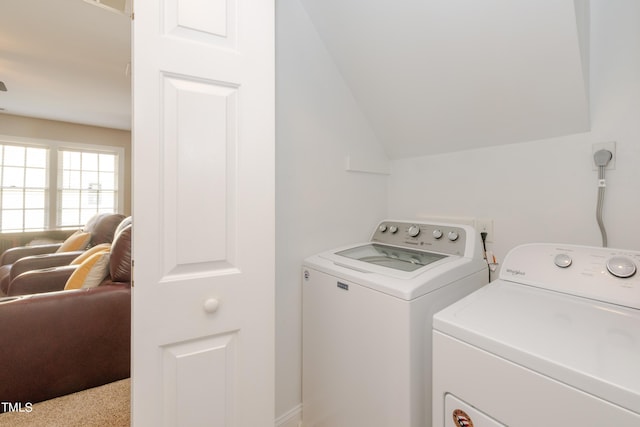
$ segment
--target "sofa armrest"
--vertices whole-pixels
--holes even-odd
[[[76,258],[84,252],[82,251],[69,251],[71,252],[66,252],[46,254],[30,256],[19,259],[11,266],[9,280],[12,280],[21,274],[28,271],[36,270],[68,265]]]
[[[130,377],[130,341],[131,289],[126,287],[104,286],[95,288],[30,295],[6,302],[0,301],[0,380],[0,401],[34,403]]]
[[[24,246],[11,248],[3,252],[0,256],[0,265],[12,264],[19,259],[27,256],[53,253],[57,251],[61,244],[49,244],[45,245]]]
[[[6,294],[9,296],[24,295],[49,292],[60,291],[64,290],[67,281],[73,272],[77,269],[78,265],[65,265],[67,266],[54,267],[46,269],[28,271],[19,275],[9,283]]]

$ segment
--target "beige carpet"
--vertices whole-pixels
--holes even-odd
[[[76,427],[126,427],[130,425],[130,378],[98,387],[34,404],[31,412],[13,412],[0,414],[0,426],[15,427],[49,427],[53,426]]]

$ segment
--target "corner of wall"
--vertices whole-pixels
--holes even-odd
[[[589,0],[574,0],[574,5],[576,20],[577,34],[581,58],[584,84],[587,101],[589,101],[590,95],[590,11],[590,4]]]
[[[279,417],[275,421],[275,427],[302,427],[302,404],[296,406],[289,411]]]
[[[373,158],[360,155],[350,155],[345,158],[345,170],[351,172],[359,172],[384,175],[390,175],[390,163],[388,159]]]

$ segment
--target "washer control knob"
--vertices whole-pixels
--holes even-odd
[[[432,233],[433,237],[436,239],[440,239],[443,235],[442,231],[439,229],[435,229]]]
[[[627,278],[633,276],[636,272],[636,266],[633,261],[626,257],[620,256],[614,256],[607,261],[607,270],[614,276],[621,278]]]
[[[447,236],[450,241],[455,241],[459,238],[459,234],[455,231],[452,231],[448,232]]]
[[[410,237],[415,237],[419,235],[420,234],[420,230],[419,226],[414,224],[415,225],[411,225],[408,229],[408,233]]]
[[[389,227],[389,229],[390,233],[395,234],[398,230],[398,228],[397,227],[392,225],[392,226]]]
[[[381,224],[379,227],[379,231],[384,233],[385,232],[387,231],[387,225],[385,224]]]
[[[572,263],[572,259],[569,255],[565,254],[559,254],[555,256],[554,261],[554,262],[556,266],[561,268],[565,268],[569,267]]]

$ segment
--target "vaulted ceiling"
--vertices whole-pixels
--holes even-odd
[[[588,84],[588,3],[580,0],[535,1],[491,0],[300,0],[337,66],[389,156],[395,158],[468,149],[484,146],[532,140],[586,131],[589,127]]]
[[[298,0],[304,7],[352,93],[391,159],[546,138],[585,131],[589,129],[588,78],[588,2],[579,0],[531,1],[494,0]],[[0,80],[6,84],[8,92],[0,92],[0,106],[6,113],[124,129],[130,129],[130,77],[127,73],[130,57],[130,20],[126,14],[116,13],[80,0],[3,0],[0,4]],[[131,0],[108,0],[127,4]]]

